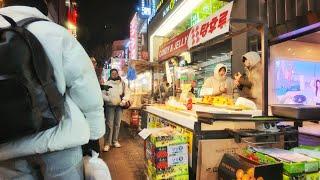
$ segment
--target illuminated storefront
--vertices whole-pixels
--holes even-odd
[[[224,62],[231,70],[231,45],[230,41],[217,45],[220,47],[208,47],[203,50],[191,53],[190,49],[204,43],[220,34],[224,34],[229,30],[229,26],[224,23],[230,16],[231,11],[226,12],[217,12],[228,3],[216,0],[198,0],[194,1],[182,0],[173,0],[165,2],[160,0],[158,6],[158,11],[150,23],[148,31],[149,33],[149,45],[150,61],[161,64],[159,68],[154,71],[154,89],[157,84],[166,83],[172,84],[178,89],[184,84],[190,84],[195,80],[199,86],[203,85],[204,78],[211,75],[217,62]]]
[[[75,0],[67,0],[66,3],[67,9],[68,7],[67,14],[67,19],[66,26],[70,33],[72,33],[76,38],[77,36],[77,19],[78,17],[77,4]]]

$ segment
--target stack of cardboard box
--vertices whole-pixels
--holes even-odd
[[[168,130],[168,128],[161,128],[156,132],[151,134],[146,140],[145,154],[146,160],[147,172],[150,179],[174,179],[185,180],[189,179],[188,166],[188,139],[187,135],[176,132],[177,131]]]

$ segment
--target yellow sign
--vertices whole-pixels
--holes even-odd
[[[158,11],[158,10],[162,5],[164,2],[164,0],[160,0],[157,6],[156,10]]]

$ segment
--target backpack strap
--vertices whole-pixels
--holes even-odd
[[[26,18],[16,23],[18,27],[26,28],[26,27],[32,23],[40,21],[49,21],[46,19],[34,17],[29,17],[31,18]]]
[[[121,80],[122,84],[122,99],[125,95],[125,90],[126,86],[125,88],[125,82]]]
[[[11,18],[8,16],[1,14],[0,15],[1,16],[9,23],[10,23],[11,27],[16,27],[17,25],[15,21]]]
[[[38,18],[27,18],[23,20],[22,20],[17,23],[17,27],[23,28],[20,31],[23,35],[32,53],[32,58],[31,56],[33,66],[38,79],[46,95],[48,100],[49,106],[52,112],[56,119],[60,119],[60,116],[61,118],[63,112],[61,112],[59,108],[64,102],[60,102],[59,99],[54,98],[59,96],[57,93],[59,92],[55,90],[56,88],[52,78],[51,80],[50,74],[53,74],[54,69],[53,68],[45,51],[42,45],[35,35],[26,29],[26,25],[27,26],[34,22],[43,21],[47,21],[49,20]]]

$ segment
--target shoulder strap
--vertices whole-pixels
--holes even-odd
[[[126,86],[125,88],[125,82],[121,80],[122,84],[122,93],[124,97],[125,95],[125,90]]]
[[[30,24],[34,22],[43,21],[49,21],[46,19],[34,17],[26,18],[18,22],[15,22],[11,17],[1,14],[0,13],[0,17],[1,15],[6,21],[10,23],[11,27],[16,27],[16,26],[24,28]]]
[[[26,28],[26,27],[32,23],[40,21],[49,21],[46,19],[34,17],[29,17],[31,18],[26,18],[16,23],[18,27]]]
[[[60,119],[62,115],[62,111],[60,111],[59,107],[59,103],[58,99],[55,98],[59,96],[57,93],[59,93],[55,86],[54,82],[54,78],[53,76],[54,70],[48,57],[41,43],[34,34],[29,31],[25,27],[34,22],[41,21],[47,21],[47,20],[39,18],[27,18],[17,23],[18,27],[23,28],[20,31],[27,43],[31,51],[31,60],[37,77],[47,97],[51,111],[56,119]]]
[[[9,23],[10,23],[11,27],[16,27],[17,25],[15,21],[11,18],[8,16],[1,14],[0,15],[1,16]]]

